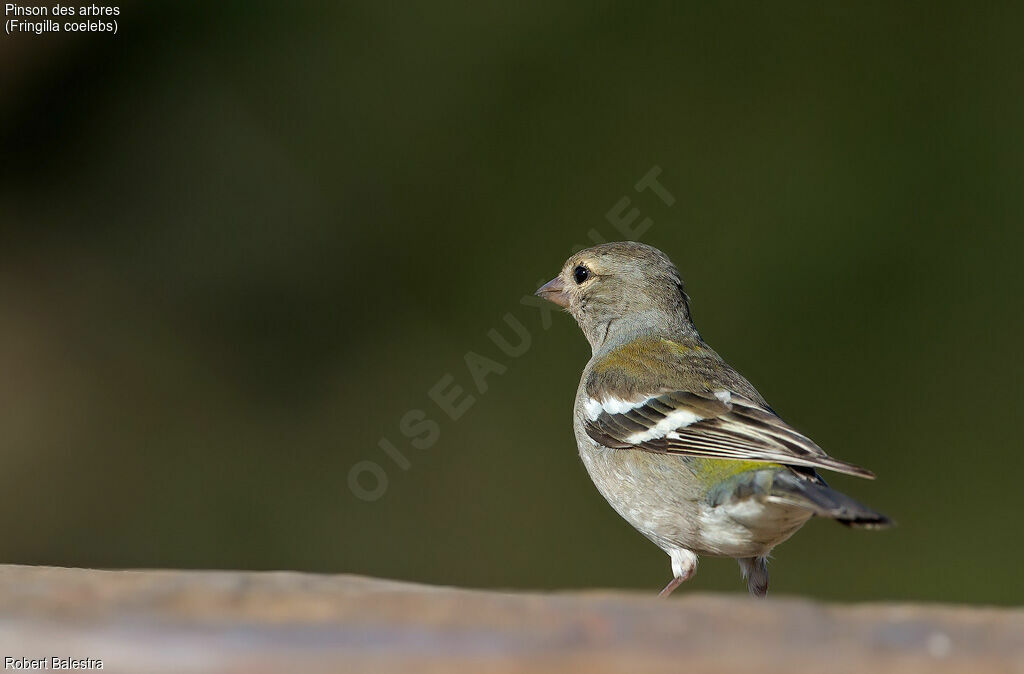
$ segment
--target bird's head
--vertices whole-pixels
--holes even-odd
[[[692,328],[687,297],[679,273],[667,255],[655,248],[638,242],[615,242],[596,246],[577,252],[566,261],[559,275],[536,291],[536,295],[565,308],[575,319],[594,349],[607,342],[610,336],[662,332],[669,333]]]

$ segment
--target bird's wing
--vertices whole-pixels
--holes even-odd
[[[651,452],[717,459],[760,461],[823,469],[868,478],[875,478],[870,471],[829,456],[811,440],[791,427],[764,405],[733,391],[722,390],[701,394],[684,391],[666,391],[647,397],[584,399],[585,430],[590,437],[604,446],[620,449],[637,449]]]

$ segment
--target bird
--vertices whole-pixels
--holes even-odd
[[[818,469],[872,479],[873,472],[830,456],[806,436],[782,420],[755,388],[705,343],[693,323],[688,296],[678,270],[665,253],[644,243],[625,241],[596,245],[573,254],[557,276],[534,293],[571,313],[592,348],[592,356],[583,370],[573,409],[574,432],[582,462],[598,490],[617,513],[670,557],[673,578],[658,595],[665,598],[695,573],[700,555],[735,558],[751,595],[764,598],[769,586],[767,560],[774,547],[788,539],[813,516],[828,518],[852,528],[879,529],[892,525],[891,519],[827,485]]]

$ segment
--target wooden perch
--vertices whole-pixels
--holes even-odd
[[[526,670],[541,672],[755,672],[759,674],[807,672],[889,673],[1002,672],[1024,674],[1024,610],[901,604],[834,605],[788,598],[757,601],[744,596],[684,593],[670,601],[620,592],[599,591],[551,594],[474,591],[357,577],[278,572],[110,571],[0,565],[0,657],[102,659],[104,672],[240,672],[449,672],[500,673]]]

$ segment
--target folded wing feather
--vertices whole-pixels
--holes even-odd
[[[641,400],[629,401],[615,398],[588,401],[585,406],[587,434],[595,441],[609,447],[706,458],[766,462],[825,469],[866,478],[875,477],[870,471],[829,456],[811,440],[788,425],[771,410],[735,392],[718,391],[704,395],[683,391],[668,391]]]

